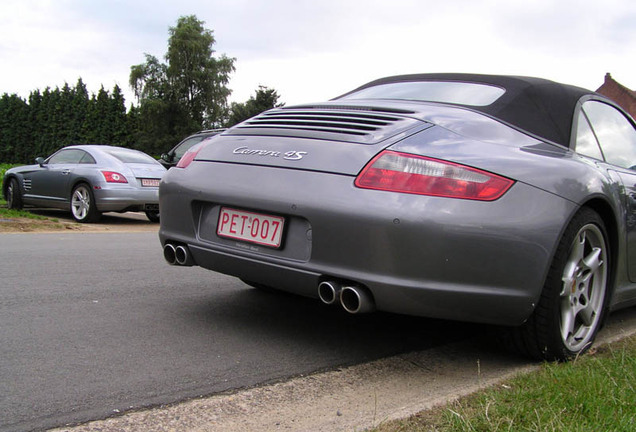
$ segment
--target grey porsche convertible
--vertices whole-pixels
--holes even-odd
[[[634,120],[613,102],[594,92],[538,78],[465,74],[419,74],[378,79],[328,102],[278,108],[267,111],[191,148],[160,184],[161,219],[159,236],[167,262],[177,265],[194,265],[237,277],[253,287],[282,290],[318,299],[352,313],[380,311],[509,326],[508,341],[521,352],[534,358],[566,360],[588,350],[609,311],[636,304],[636,130]]]

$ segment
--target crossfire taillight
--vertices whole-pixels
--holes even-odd
[[[492,201],[498,199],[513,185],[514,181],[491,173],[454,163],[415,155],[390,151],[384,151],[377,156],[364,168],[355,181],[355,185],[361,188],[424,195],[484,201]]]
[[[107,183],[128,183],[126,177],[121,174],[116,172],[108,171],[102,171],[102,173]]]

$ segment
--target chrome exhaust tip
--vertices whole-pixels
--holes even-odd
[[[164,244],[163,253],[165,259],[168,263],[172,265],[176,265],[177,264],[176,257],[176,250],[173,244],[169,243]]]
[[[342,288],[340,284],[336,282],[330,281],[324,281],[319,284],[318,289],[318,294],[321,301],[325,304],[330,305],[334,303],[339,300],[340,292]]]
[[[189,249],[185,246],[180,245],[175,248],[175,259],[176,263],[182,266],[193,266],[193,261],[190,254]]]
[[[341,304],[346,311],[353,314],[362,313],[366,313],[375,311],[375,303],[371,292],[365,288],[354,286],[344,286],[340,292],[340,300]]]

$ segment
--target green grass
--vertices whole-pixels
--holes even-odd
[[[384,424],[373,431],[380,432],[397,431],[406,432],[433,431],[437,432],[460,431],[480,432],[509,431],[636,431],[636,335],[624,341],[600,349],[569,363],[544,363],[539,371],[522,375],[497,386],[432,411],[420,413],[408,419]]]
[[[56,219],[51,219],[47,217],[35,214],[25,210],[18,210],[10,209],[6,208],[6,202],[0,199],[0,218],[9,219],[26,218],[36,220],[51,220],[55,222],[59,220]]]

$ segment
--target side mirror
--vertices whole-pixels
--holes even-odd
[[[172,162],[174,158],[174,156],[173,154],[165,153],[161,155],[161,159],[165,161],[166,162]]]
[[[44,158],[40,157],[37,157],[35,160],[35,161],[38,165],[43,166],[45,161]]]

